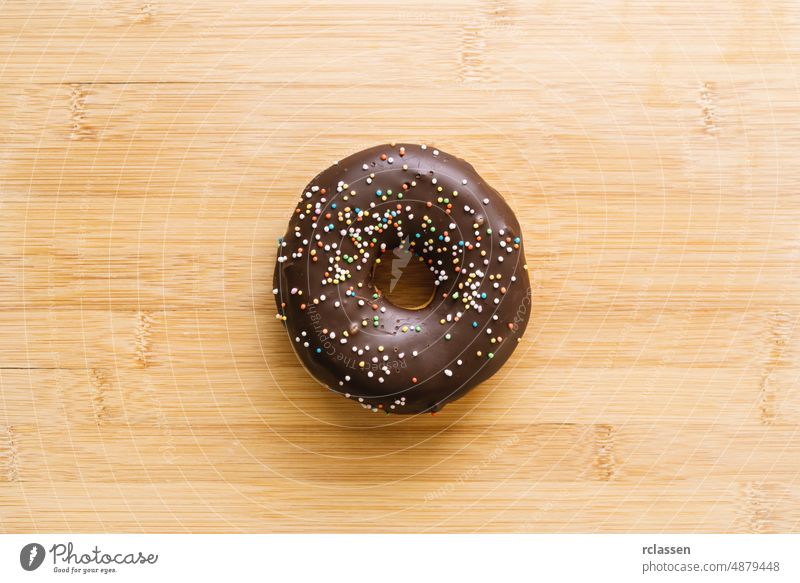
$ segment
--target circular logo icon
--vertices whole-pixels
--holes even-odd
[[[37,543],[29,543],[23,547],[20,553],[20,563],[23,569],[27,571],[32,571],[40,567],[44,560],[46,555],[44,547]]]

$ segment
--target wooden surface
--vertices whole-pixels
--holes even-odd
[[[0,531],[443,531],[626,532],[647,531],[800,532],[800,8],[796,2],[474,2],[332,3],[91,0],[71,2],[2,2],[0,18]],[[300,367],[274,315],[271,280],[274,245],[305,182],[335,159],[372,144],[391,140],[427,142],[465,158],[510,199],[521,219],[535,288],[528,336],[500,374],[436,417],[411,418],[373,415],[319,388]]]

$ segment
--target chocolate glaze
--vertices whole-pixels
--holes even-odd
[[[279,318],[284,322],[295,351],[305,368],[322,384],[372,410],[401,414],[436,412],[494,374],[511,355],[526,328],[530,310],[530,288],[519,223],[502,196],[482,180],[469,163],[434,148],[412,144],[386,144],[355,153],[317,175],[303,191],[284,237],[280,239],[273,283]],[[397,307],[382,296],[372,283],[374,261],[404,241],[429,264],[437,284],[433,301],[419,311]]]

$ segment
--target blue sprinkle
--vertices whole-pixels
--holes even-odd
[[[376,196],[379,197],[383,195],[382,190],[378,189],[380,190],[376,190]]]
[[[319,348],[316,348],[316,353],[319,354],[321,353],[321,348],[317,347]]]
[[[481,295],[482,300],[487,298],[487,295],[484,291]]]
[[[472,327],[475,328],[479,327],[478,326],[478,323],[475,321],[472,322]]]
[[[337,204],[336,203],[332,203],[332,205],[331,205],[333,209],[337,208]]]
[[[520,237],[516,237],[514,240],[514,242],[518,244],[521,240]]]

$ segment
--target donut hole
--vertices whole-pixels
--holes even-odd
[[[408,250],[406,240],[381,256],[381,262],[375,265],[372,279],[374,285],[389,302],[401,308],[411,310],[420,310],[426,307],[433,301],[436,291],[434,275],[425,262],[420,256]]]

